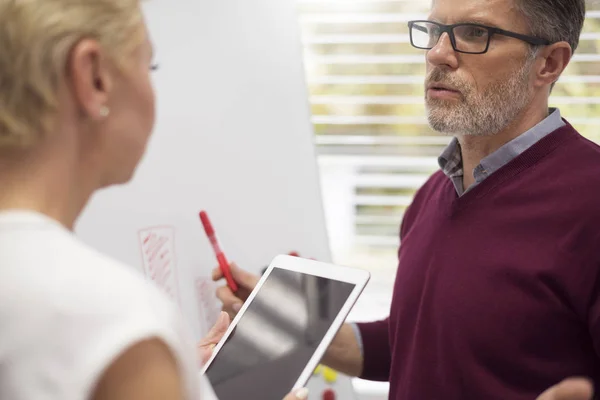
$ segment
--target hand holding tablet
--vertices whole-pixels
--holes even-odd
[[[230,323],[227,313],[222,312],[217,321],[207,334],[198,344],[198,358],[203,366],[210,358],[216,345],[221,339],[225,333]],[[210,384],[207,380],[206,376],[202,376],[201,391],[202,399],[207,400],[225,400],[223,399],[217,399],[215,394]],[[301,388],[287,395],[283,400],[305,400],[308,396],[308,390],[305,388]]]
[[[278,256],[271,264],[254,289],[216,348],[211,358],[204,367],[203,371],[211,382],[218,397],[223,400],[241,398],[252,400],[281,400],[289,392],[304,386],[365,286],[370,276],[368,272],[290,256]]]

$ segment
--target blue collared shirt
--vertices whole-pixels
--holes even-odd
[[[442,153],[438,159],[438,163],[443,172],[451,179],[458,195],[461,196],[480,183],[490,175],[508,163],[544,137],[559,128],[565,125],[559,109],[550,109],[549,116],[532,128],[511,141],[507,143],[494,152],[483,159],[473,172],[475,183],[466,190],[464,190],[463,183],[464,172],[462,162],[461,148],[458,140],[454,138]]]

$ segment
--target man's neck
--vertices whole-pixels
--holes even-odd
[[[548,108],[546,104],[545,108],[539,108],[535,112],[531,108],[524,110],[518,118],[504,129],[496,134],[487,136],[480,136],[458,135],[456,136],[460,144],[463,167],[463,184],[464,190],[468,189],[475,181],[474,174],[474,170],[481,162],[484,158],[498,150],[502,146],[526,132],[548,117]]]

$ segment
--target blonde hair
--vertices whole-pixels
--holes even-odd
[[[49,117],[58,110],[58,89],[65,74],[67,58],[74,45],[84,38],[96,39],[117,63],[141,41],[140,27],[143,19],[140,7],[140,0],[0,0],[0,149],[9,146],[26,146],[37,141],[41,133],[49,128]]]

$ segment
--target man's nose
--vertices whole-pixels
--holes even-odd
[[[427,62],[433,65],[438,66],[446,66],[449,68],[456,69],[458,66],[457,52],[454,49],[452,44],[451,39],[448,33],[444,32],[439,38],[437,42],[432,49],[427,52]]]

